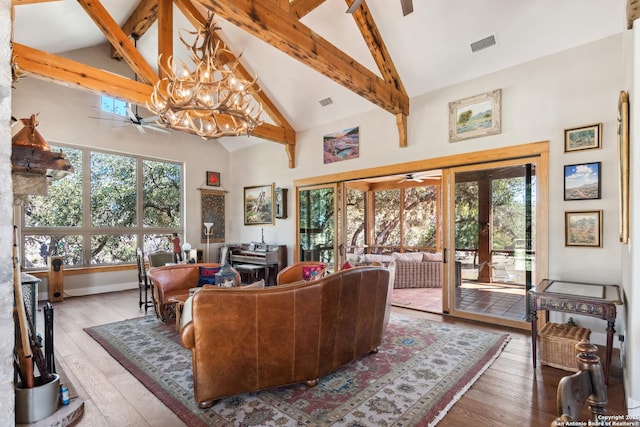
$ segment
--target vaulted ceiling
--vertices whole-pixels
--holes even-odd
[[[14,0],[14,60],[19,74],[47,80],[100,94],[107,94],[144,107],[157,77],[157,54],[187,59],[187,55],[178,37],[182,29],[192,30],[205,24],[208,13],[213,13],[220,27],[222,39],[232,51],[241,56],[241,72],[251,79],[257,74],[261,91],[259,97],[269,118],[251,137],[283,144],[289,157],[289,166],[294,168],[296,132],[350,117],[377,107],[396,117],[399,147],[406,147],[411,98],[451,85],[624,31],[638,13],[638,0],[538,0],[534,1],[492,0],[414,0],[414,12],[403,17],[399,0],[366,0],[351,14],[344,13],[353,0],[105,0]],[[125,60],[137,78],[118,75],[64,58],[65,52],[105,43],[111,43],[113,60]],[[493,36],[495,46],[473,53],[470,44]],[[333,103],[323,107],[319,102],[329,97]]]

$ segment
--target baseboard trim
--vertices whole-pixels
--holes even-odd
[[[138,288],[138,282],[130,282],[128,283],[123,283],[104,285],[98,287],[94,286],[70,289],[64,289],[64,297],[75,297],[92,295],[97,294],[121,291],[136,289]],[[38,292],[38,301],[48,301],[48,292]]]

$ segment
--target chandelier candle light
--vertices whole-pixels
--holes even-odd
[[[206,257],[206,262],[209,262],[209,251],[210,237],[212,233],[211,230],[213,223],[209,222],[205,222],[204,225],[205,229],[205,233],[207,240],[207,245],[206,250],[207,248]]]
[[[169,69],[164,68],[160,56],[158,63],[164,77],[154,86],[154,90],[147,105],[148,109],[159,116],[162,124],[171,128],[200,136],[205,139],[213,139],[226,136],[250,135],[256,127],[263,123],[262,117],[262,105],[252,96],[260,90],[255,88],[256,77],[252,82],[238,77],[235,72],[240,60],[227,49],[215,33],[220,28],[215,25],[210,14],[205,28],[189,33],[196,36],[193,45],[188,44],[181,34],[180,39],[188,50],[195,67],[192,71],[184,62],[180,61],[182,70],[177,72],[173,57],[169,57],[167,63]]]

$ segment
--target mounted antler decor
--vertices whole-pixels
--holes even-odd
[[[173,58],[167,60],[168,69],[163,66],[159,57],[159,66],[164,76],[156,85],[147,106],[154,113],[170,128],[194,134],[206,139],[213,139],[226,136],[250,135],[256,127],[261,124],[262,105],[254,99],[253,95],[258,90],[254,88],[257,78],[252,81],[237,78],[235,70],[239,63],[237,58],[230,62],[225,59],[236,57],[226,49],[215,33],[219,29],[212,20],[211,14],[204,29],[188,33],[196,35],[192,45],[188,44],[181,35],[180,39],[191,53],[191,59],[196,66],[192,72],[184,62],[180,61],[183,70],[177,72]]]

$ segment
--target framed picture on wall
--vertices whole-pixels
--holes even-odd
[[[598,247],[602,247],[602,221],[603,217],[601,209],[594,211],[569,211],[565,212],[565,246]]]
[[[206,173],[206,185],[208,186],[212,186],[219,187],[220,185],[220,172],[208,171]]]
[[[493,91],[449,103],[449,142],[454,142],[466,139],[479,137],[501,133],[501,88]]]
[[[629,100],[627,91],[621,91],[619,96],[618,111],[618,157],[619,201],[620,205],[619,210],[619,234],[620,242],[627,244],[629,241],[629,143]]]
[[[576,200],[601,199],[601,162],[593,162],[591,163],[584,163],[564,166],[564,200]]]
[[[244,224],[247,225],[270,224],[274,224],[273,205],[274,184],[269,185],[264,185],[248,187],[244,187]]]
[[[602,123],[596,124],[570,129],[566,129],[564,134],[565,144],[565,152],[569,152],[592,149],[601,148],[602,130]]]

